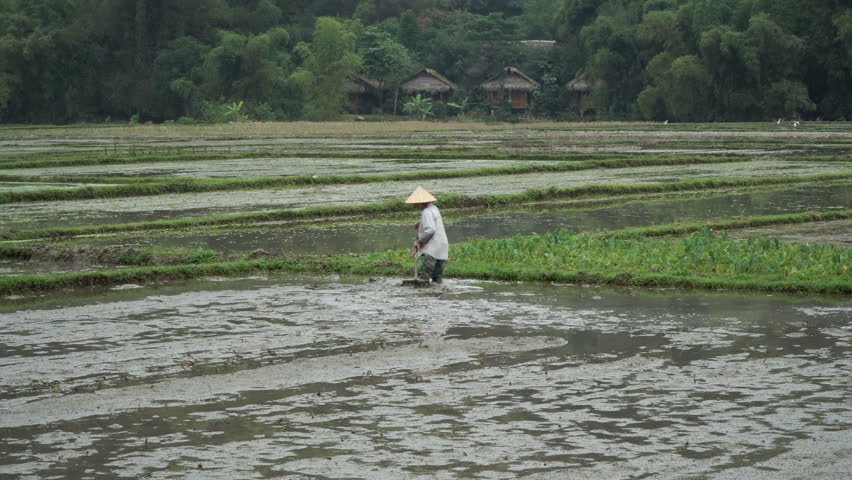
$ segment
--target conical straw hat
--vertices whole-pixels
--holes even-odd
[[[431,194],[422,187],[418,186],[416,190],[409,196],[405,203],[417,204],[418,203],[430,203],[438,200]]]

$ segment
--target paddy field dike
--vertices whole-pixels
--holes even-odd
[[[757,124],[370,122],[308,123],[242,123],[202,126],[150,125],[1,126],[0,142],[0,479],[163,479],[289,478],[298,479],[847,479],[852,459],[852,122]],[[437,196],[451,246],[444,284],[415,289],[401,286],[412,274],[411,246],[418,211],[402,201],[419,185]]]

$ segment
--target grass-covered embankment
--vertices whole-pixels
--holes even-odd
[[[89,186],[71,189],[49,189],[18,192],[0,192],[0,204],[40,201],[53,201],[144,196],[171,194],[295,187],[314,185],[360,184],[393,181],[411,181],[538,173],[554,173],[604,168],[623,168],[649,166],[667,166],[745,162],[751,159],[743,157],[636,157],[621,159],[590,160],[578,162],[566,162],[464,170],[433,171],[372,175],[339,175],[270,177],[243,179],[205,179],[183,178],[160,182],[144,182],[98,187]]]
[[[578,235],[562,232],[497,240],[474,241],[454,249],[452,263],[446,273],[451,276],[489,279],[596,283],[650,287],[711,288],[838,294],[852,293],[852,254],[847,248],[828,245],[785,244],[773,239],[751,238],[745,241],[736,241],[707,229],[679,237],[646,237],[639,235]]]
[[[718,189],[735,188],[756,188],[783,185],[827,184],[831,182],[843,182],[852,179],[852,173],[819,175],[800,177],[766,177],[696,180],[662,183],[627,185],[589,185],[565,188],[532,189],[516,194],[485,195],[479,196],[457,195],[442,195],[439,204],[442,210],[493,209],[514,207],[546,202],[555,202],[605,196],[613,197],[648,194],[660,194],[690,192],[704,192]],[[0,231],[0,240],[26,240],[46,238],[58,238],[87,235],[192,228],[229,225],[249,225],[267,222],[292,222],[311,221],[338,217],[359,218],[410,213],[412,207],[399,200],[368,204],[316,207],[297,210],[287,210],[231,215],[219,215],[155,221],[18,231]]]
[[[28,168],[47,168],[104,165],[117,165],[191,161],[222,160],[236,158],[243,158],[247,159],[254,158],[269,157],[271,152],[242,152],[238,154],[230,153],[193,153],[181,147],[170,152],[118,155],[120,154],[54,156],[44,158],[10,157],[0,160],[0,170]]]
[[[464,146],[435,149],[392,149],[361,151],[298,150],[262,151],[250,151],[230,153],[198,153],[184,152],[117,155],[88,155],[58,156],[42,158],[10,158],[0,159],[0,170],[108,165],[153,164],[164,162],[194,162],[214,160],[265,158],[274,158],[282,160],[312,158],[331,159],[408,160],[413,162],[427,160],[510,160],[567,162],[591,160],[618,160],[636,157],[638,154],[590,153],[506,152],[497,151],[493,146],[481,147]],[[409,145],[413,142],[405,142]]]
[[[145,248],[108,246],[102,247],[87,245],[72,246],[51,244],[39,245],[13,244],[0,244],[0,259],[33,260],[44,262],[71,262],[76,264],[142,266],[192,264],[232,261],[236,259],[224,253],[209,248],[175,248],[149,247]],[[257,256],[247,252],[239,258],[244,260]]]
[[[747,290],[816,294],[852,294],[852,250],[829,245],[785,244],[776,240],[756,237],[745,241],[736,241],[710,229],[730,224],[723,221],[716,224],[707,221],[697,233],[692,224],[655,227],[657,235],[666,232],[684,234],[680,236],[649,236],[639,229],[634,229],[593,234],[572,234],[566,231],[537,235],[518,236],[504,239],[478,240],[451,247],[451,260],[446,271],[447,277],[522,281],[575,282],[648,287]],[[122,283],[276,271],[404,276],[410,273],[411,259],[406,250],[395,250],[358,256],[300,257],[215,263],[203,263],[220,257],[213,250],[184,251],[194,260],[192,265],[154,266],[107,271],[54,275],[0,278],[0,294],[53,290],[58,288],[95,286]],[[795,223],[852,217],[852,211],[847,211],[736,219],[740,226]]]

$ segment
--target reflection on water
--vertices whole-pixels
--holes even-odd
[[[852,198],[849,185],[825,187],[806,187],[777,191],[728,194],[710,198],[661,200],[648,202],[636,202],[617,206],[586,210],[565,210],[507,213],[469,217],[445,221],[450,242],[462,242],[477,238],[496,238],[534,233],[543,233],[564,228],[577,232],[606,230],[709,219],[723,219],[739,216],[765,215],[852,208]],[[86,239],[85,243],[156,245],[171,247],[208,248],[231,252],[243,252],[262,249],[272,253],[290,252],[326,255],[371,252],[408,247],[413,238],[413,229],[404,224],[354,224],[325,227],[276,230],[207,231],[202,233],[153,234],[138,238],[118,239],[109,237]],[[416,218],[416,213],[412,210],[412,223]]]

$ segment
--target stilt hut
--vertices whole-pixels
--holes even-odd
[[[574,94],[581,118],[588,113],[594,114],[597,106],[594,104],[592,94],[595,89],[603,87],[605,84],[603,80],[597,80],[593,82],[588,81],[584,74],[570,81],[566,84],[566,88]]]
[[[400,85],[400,89],[404,94],[412,96],[420,93],[421,96],[430,98],[436,103],[446,103],[452,91],[458,88],[458,86],[433,69],[425,68],[410,79]]]
[[[350,107],[353,113],[365,113],[373,106],[378,106],[380,101],[382,87],[381,82],[358,73],[354,71],[345,81],[345,87],[348,97]]]
[[[489,93],[490,101],[492,112],[502,106],[503,92],[506,92],[513,112],[525,112],[528,108],[530,99],[530,95],[535,89],[539,88],[540,84],[520,70],[514,67],[506,67],[503,73],[495,76],[480,85],[481,87]]]

